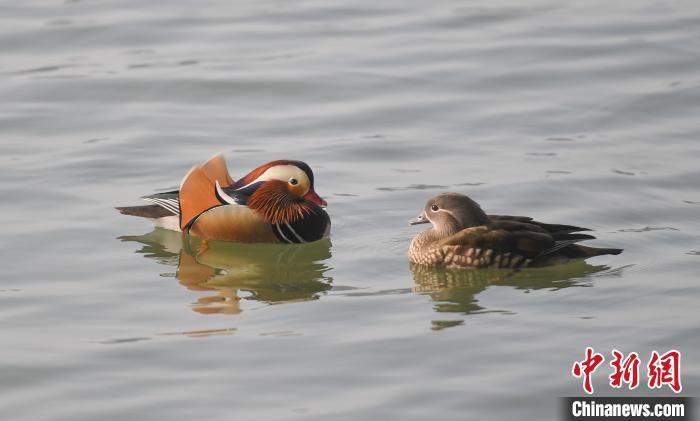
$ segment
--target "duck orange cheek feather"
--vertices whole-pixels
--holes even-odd
[[[295,196],[290,194],[285,182],[276,180],[270,180],[262,184],[248,199],[247,206],[258,213],[264,219],[273,224],[285,223],[291,223],[302,219],[313,212],[313,206],[300,200]]]
[[[327,202],[320,197],[313,189],[310,189],[303,197],[304,199],[308,201],[316,204],[323,207],[327,206]]]

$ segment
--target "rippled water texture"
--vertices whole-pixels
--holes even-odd
[[[696,396],[700,382],[698,306],[700,255],[700,8],[692,1],[491,2],[169,1],[34,0],[0,4],[0,207],[3,274],[0,283],[0,418],[4,420],[291,420],[470,420],[557,419],[558,397],[582,393],[570,370],[588,345],[603,353],[679,349],[683,354],[683,393]],[[214,245],[204,253],[191,241],[114,211],[113,206],[137,204],[141,195],[176,187],[187,170],[217,152],[224,152],[235,177],[272,158],[305,159],[316,171],[317,191],[328,200],[333,224],[332,240],[301,247]],[[431,195],[448,190],[470,194],[487,212],[529,215],[545,221],[591,227],[598,238],[591,245],[625,248],[625,253],[556,267],[520,271],[430,271],[409,266],[405,250],[420,227],[407,226]],[[599,395],[613,395],[602,372],[593,382]]]

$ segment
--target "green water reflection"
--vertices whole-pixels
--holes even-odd
[[[212,241],[205,242],[193,237],[186,237],[176,232],[157,228],[148,234],[137,236],[121,236],[119,240],[137,242],[143,245],[137,252],[162,264],[177,266],[175,276],[181,285],[192,291],[212,292],[198,298],[192,306],[193,310],[204,314],[219,313],[236,314],[241,312],[241,300],[253,300],[271,304],[286,303],[317,299],[321,293],[330,289],[332,279],[324,274],[329,268],[322,262],[331,257],[331,240],[323,240],[308,244],[294,245],[256,244],[242,244]]]
[[[492,285],[508,286],[527,291],[544,289],[555,290],[577,286],[581,287],[590,286],[591,276],[598,273],[606,273],[610,271],[609,266],[599,265],[591,265],[582,260],[576,260],[565,264],[541,268],[531,268],[518,270],[506,269],[438,269],[412,264],[410,268],[414,279],[414,291],[423,294],[428,294],[436,303],[433,309],[440,313],[458,313],[467,314],[482,313],[488,311],[508,311],[501,309],[486,309],[476,300],[476,295],[485,290]],[[440,329],[463,324],[464,320],[434,320],[433,329]]]

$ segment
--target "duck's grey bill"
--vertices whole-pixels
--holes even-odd
[[[420,224],[429,223],[429,221],[425,215],[426,214],[422,213],[415,218],[409,221],[410,226],[411,225],[415,225]]]

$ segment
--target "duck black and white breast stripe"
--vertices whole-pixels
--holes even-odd
[[[272,224],[274,234],[281,242],[290,243],[304,243],[308,241],[298,234],[290,224],[284,224]]]
[[[301,219],[290,223],[286,223],[272,224],[272,230],[280,242],[289,243],[303,243],[316,241],[327,235],[330,229],[330,219],[327,213],[323,209],[319,208]]]

